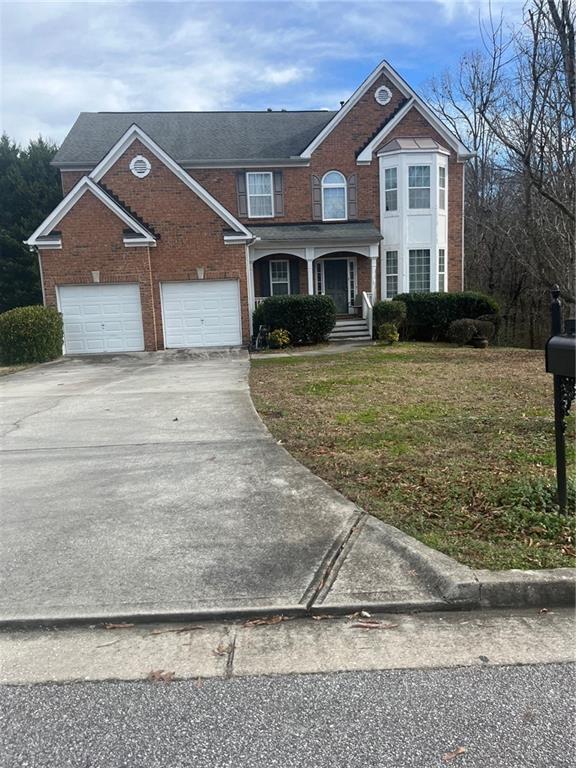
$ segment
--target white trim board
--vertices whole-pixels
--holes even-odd
[[[37,239],[50,233],[86,192],[90,192],[105,205],[127,225],[143,237],[138,244],[156,245],[156,241],[152,234],[136,220],[132,217],[92,180],[88,176],[83,176],[61,202],[25,242],[26,245],[46,248],[50,246],[45,242],[40,244]]]
[[[399,74],[384,60],[376,68],[359,87],[331,120],[303,151],[299,157],[310,158],[312,154],[324,140],[337,126],[381,75],[385,74],[388,78],[404,96],[411,99],[413,104],[430,123],[446,140],[457,152],[459,161],[469,159],[472,155],[462,143],[435,114]]]
[[[90,178],[97,182],[101,180],[106,173],[134,141],[138,140],[173,172],[176,176],[233,229],[237,232],[242,234],[247,239],[252,239],[252,235],[247,228],[243,225],[202,186],[177,163],[137,125],[133,124],[109,151],[90,173]]]

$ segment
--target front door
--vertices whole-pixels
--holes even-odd
[[[324,260],[324,289],[325,295],[330,296],[333,300],[336,306],[336,310],[337,314],[348,314],[348,261],[344,259],[336,260]]]

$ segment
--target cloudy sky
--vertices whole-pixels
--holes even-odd
[[[189,2],[146,0],[11,2],[1,1],[1,127],[14,139],[23,144],[39,134],[61,142],[79,111],[208,110],[286,108],[335,109],[384,57],[417,89],[423,88],[430,77],[454,66],[465,51],[480,47],[479,18],[488,14],[489,0],[381,0],[370,2],[321,0],[244,2],[240,0]],[[493,11],[513,23],[521,13],[521,0],[492,0]]]

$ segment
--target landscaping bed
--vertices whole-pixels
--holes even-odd
[[[314,357],[289,357],[252,361],[251,386],[255,405],[270,430],[296,458],[368,512],[474,568],[546,568],[575,565],[574,516],[559,516],[554,509],[554,443],[552,377],[544,372],[543,352],[506,348],[475,349],[436,344],[413,343]],[[570,467],[574,468],[574,416],[569,417],[567,435]]]

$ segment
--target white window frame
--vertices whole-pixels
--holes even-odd
[[[441,211],[445,211],[447,202],[447,171],[446,166],[442,165],[438,165],[438,209]],[[441,180],[443,180],[443,184],[441,184]]]
[[[432,276],[433,278],[432,266],[430,262],[432,251],[433,250],[429,247],[408,248],[408,293],[430,293],[432,286]],[[412,289],[411,282],[411,252],[428,252],[428,288],[426,292],[421,289]]]
[[[322,213],[322,221],[347,221],[348,219],[347,183],[346,176],[338,170],[332,169],[324,174],[322,178],[321,185]],[[327,218],[325,214],[324,193],[325,189],[344,189],[344,216],[342,217]],[[340,175],[342,179],[342,182],[336,183],[325,182],[326,177],[332,173],[336,173]]]
[[[269,261],[270,293],[271,296],[279,295],[277,296],[291,295],[290,270],[290,261],[287,259],[273,259]],[[272,273],[272,264],[286,264],[287,278],[286,280],[274,280]],[[286,294],[274,294],[273,286],[276,284],[286,284],[288,289]]]
[[[275,214],[274,207],[274,181],[272,172],[262,171],[254,171],[252,172],[246,172],[246,188],[248,217],[251,218],[273,218]],[[270,194],[255,193],[251,195],[250,190],[250,182],[249,180],[251,176],[261,176],[266,174],[270,179]],[[271,214],[253,214],[251,210],[251,197],[269,197],[271,202]]]
[[[385,293],[384,298],[388,300],[393,300],[400,292],[399,252],[399,249],[386,249],[384,256],[385,280]],[[396,272],[388,272],[388,254],[396,254]],[[395,277],[396,279],[396,294],[393,296],[389,296],[388,283],[388,279]]]
[[[398,166],[392,166],[384,168],[384,213],[397,214],[399,209],[398,190]],[[392,209],[388,209],[387,204],[387,192],[396,192],[396,207]],[[396,181],[395,187],[387,187],[387,181],[386,177],[388,171],[395,171]]]
[[[432,207],[432,198],[431,194],[432,190],[432,166],[428,163],[410,163],[407,168],[407,209],[410,211],[430,211]],[[428,186],[410,186],[410,170],[413,168],[428,168],[429,176],[429,182]],[[425,207],[412,207],[410,204],[410,190],[422,190],[427,189],[428,191],[429,204]]]
[[[438,292],[446,292],[446,284],[447,262],[447,255],[445,246],[438,249],[437,275],[438,277]],[[443,256],[443,270],[440,270],[440,256],[441,252]]]

